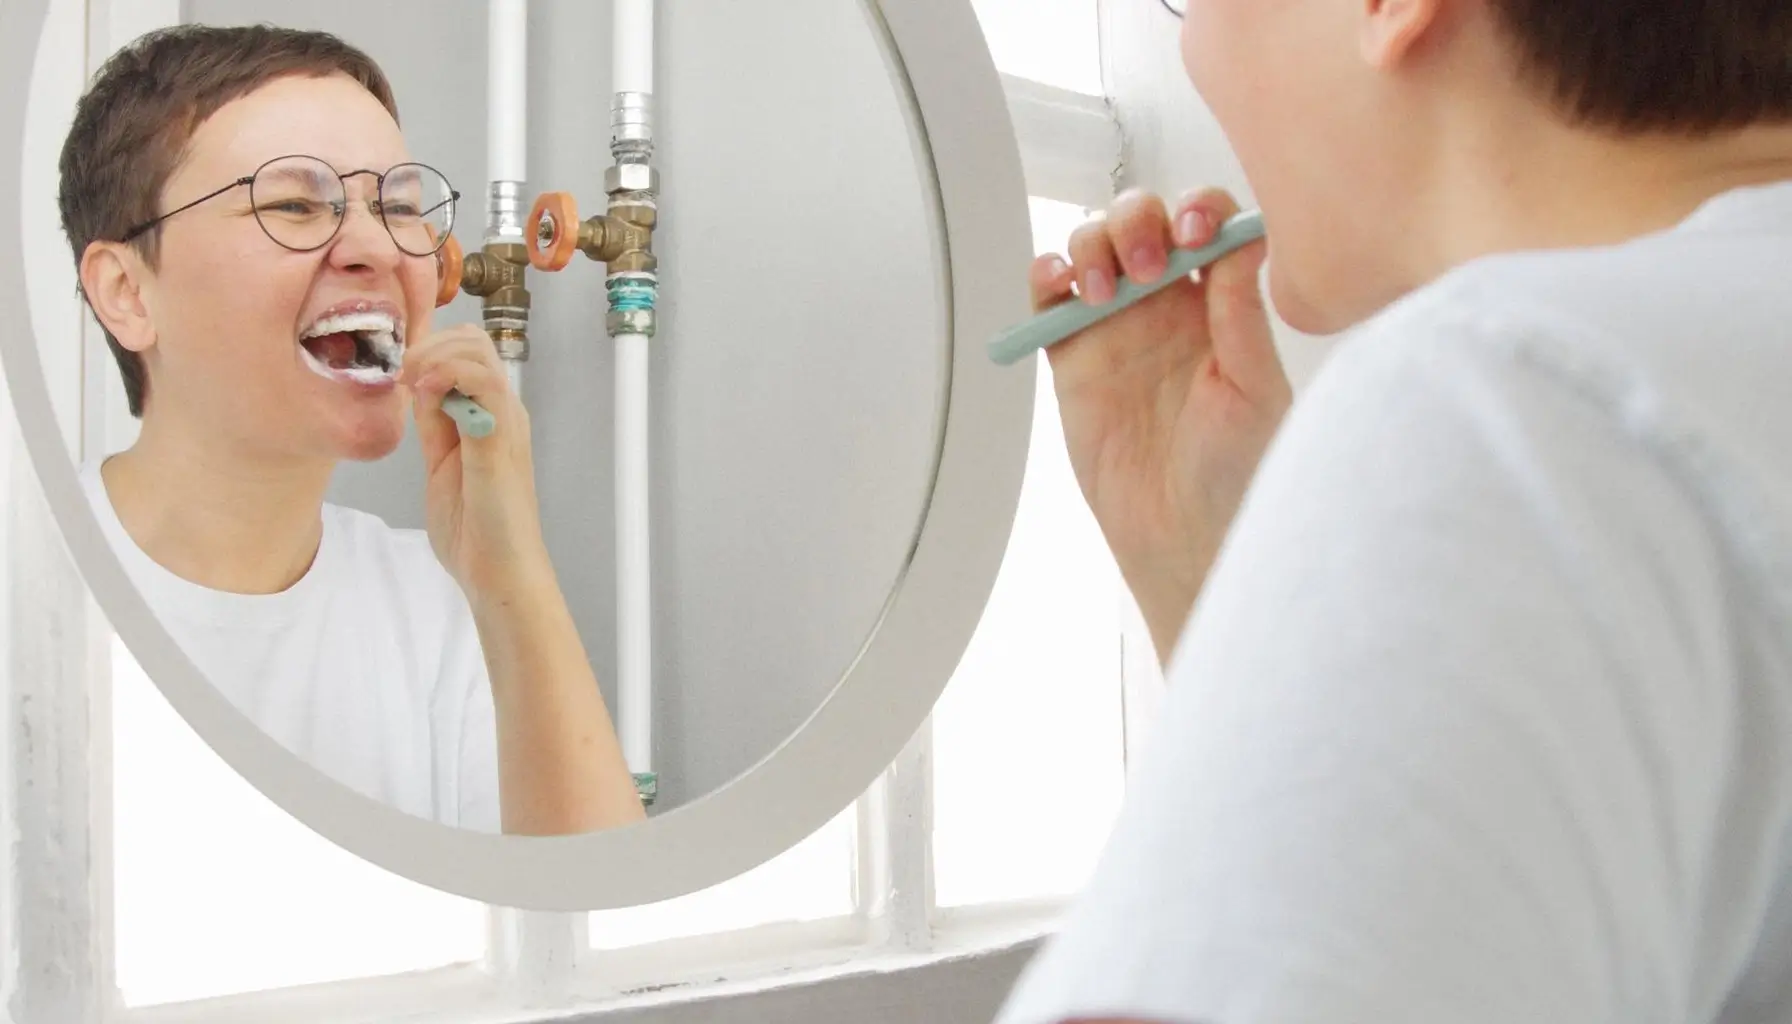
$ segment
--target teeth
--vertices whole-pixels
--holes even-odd
[[[380,312],[369,311],[348,313],[322,318],[312,324],[300,337],[307,338],[342,332],[394,332],[397,328],[392,316]]]

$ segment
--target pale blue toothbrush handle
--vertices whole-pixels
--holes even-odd
[[[1074,298],[1002,332],[988,346],[990,358],[999,365],[1012,365],[1039,351],[1065,340],[1240,248],[1264,237],[1265,231],[1260,211],[1253,210],[1234,216],[1223,225],[1212,242],[1197,249],[1178,249],[1170,252],[1168,269],[1162,278],[1150,285],[1141,286],[1123,277],[1113,300],[1094,307],[1079,298]]]
[[[457,390],[451,390],[444,399],[442,406],[444,412],[456,421],[462,433],[473,438],[482,438],[491,434],[495,428],[495,419],[489,411]]]

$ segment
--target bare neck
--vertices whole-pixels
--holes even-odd
[[[1739,188],[1792,181],[1792,124],[1751,128],[1699,140],[1598,135],[1540,118],[1533,109],[1527,116],[1490,116],[1464,127],[1428,168],[1426,185],[1383,240],[1399,264],[1389,268],[1399,279],[1397,291],[1411,290],[1473,259],[1504,252],[1612,245],[1675,227],[1713,198]]]
[[[315,560],[322,534],[321,508],[333,467],[326,459],[266,456],[199,433],[185,424],[163,417],[147,416],[137,444],[105,461],[101,473],[109,498],[127,533],[152,560],[181,578],[212,589],[240,594],[270,594],[285,590],[302,578]]]

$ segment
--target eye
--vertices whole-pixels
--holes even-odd
[[[281,214],[300,217],[317,215],[324,204],[317,201],[300,198],[286,198],[262,204],[259,208],[260,212]]]

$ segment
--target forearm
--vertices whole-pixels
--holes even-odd
[[[545,567],[526,582],[474,601],[474,616],[492,681],[496,719],[503,829],[507,833],[545,835],[584,833],[642,820],[644,811],[586,652],[551,569]]]

